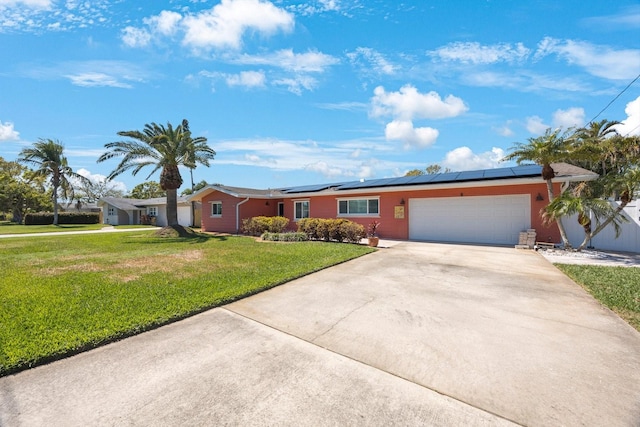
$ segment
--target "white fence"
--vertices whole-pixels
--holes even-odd
[[[633,252],[640,253],[640,204],[636,199],[627,205],[623,211],[624,215],[629,221],[621,224],[621,234],[616,240],[615,235],[615,227],[611,224],[609,225],[593,238],[589,245],[595,249],[625,252]],[[563,218],[563,222],[570,242],[575,247],[581,244],[584,238],[584,231],[577,221],[577,216]],[[617,202],[612,202],[615,208],[618,204]],[[595,222],[594,220],[591,227],[595,228]]]

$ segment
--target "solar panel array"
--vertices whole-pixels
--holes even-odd
[[[365,180],[333,184],[309,185],[289,188],[280,190],[288,194],[297,193],[318,192],[330,188],[334,188],[339,191],[344,190],[387,187],[419,185],[441,183],[447,183],[502,179],[530,177],[541,175],[541,166],[537,165],[525,165],[521,166],[503,168],[432,174],[381,179]]]

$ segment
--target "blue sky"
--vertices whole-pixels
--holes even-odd
[[[214,0],[138,0],[0,0],[0,44],[4,56],[0,68],[0,156],[13,161],[22,148],[43,137],[61,140],[73,169],[98,180],[111,172],[118,161],[95,163],[106,143],[119,140],[118,131],[141,129],[150,122],[179,124],[183,118],[189,119],[193,135],[206,137],[218,154],[210,167],[196,168],[195,179],[227,185],[264,188],[400,176],[409,170],[437,163],[456,171],[505,166],[499,159],[516,143],[541,134],[549,127],[584,126],[616,97],[625,90],[598,118],[622,121],[621,133],[640,134],[640,79],[625,89],[640,73],[640,3],[636,0],[598,1],[594,0],[486,1],[424,0],[389,1],[371,0]],[[115,180],[128,190],[144,181],[150,169],[133,176],[126,172]],[[184,170],[185,188],[190,178]]]

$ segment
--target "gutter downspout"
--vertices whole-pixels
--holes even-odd
[[[239,206],[243,204],[250,200],[250,197],[247,197],[246,199],[236,204],[236,234],[239,234]]]

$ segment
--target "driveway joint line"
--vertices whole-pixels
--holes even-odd
[[[410,383],[448,398],[467,406],[509,422],[517,426],[526,427],[526,425],[486,409],[477,406],[459,399],[453,396],[416,382],[397,374],[385,370],[373,365],[371,365],[347,355],[338,352],[298,336],[265,323],[233,310],[227,306],[218,307],[218,308],[229,312],[253,322],[264,326],[268,328],[291,337],[297,340],[304,342],[331,353],[349,360],[358,364],[366,366],[380,372]],[[342,320],[352,313],[373,301],[371,300],[355,309],[341,319]],[[325,332],[314,339],[316,339],[326,333]],[[333,328],[332,326],[327,332]],[[340,322],[339,320],[336,324]]]

